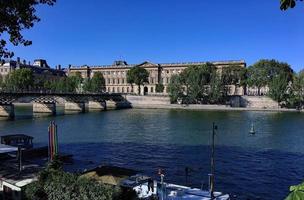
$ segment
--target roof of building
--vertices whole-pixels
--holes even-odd
[[[197,65],[202,65],[207,63],[211,63],[217,65],[224,65],[243,64],[247,65],[246,64],[244,60],[229,60],[225,61],[216,61],[196,62],[187,62],[167,63],[153,63],[149,61],[145,61],[141,63],[137,64],[127,64],[124,60],[125,64],[117,65],[116,62],[112,65],[96,65],[90,66],[86,65],[80,66],[74,66],[69,69],[80,69],[85,68],[83,69],[94,68],[116,68],[114,69],[121,68],[130,68],[136,66],[144,66],[142,65],[149,67],[149,66],[153,67],[157,66],[168,67],[184,66]]]

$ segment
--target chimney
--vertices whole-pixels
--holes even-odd
[[[71,64],[70,63],[68,68],[70,69],[71,68]]]
[[[23,64],[26,65],[26,60],[23,60]]]
[[[59,63],[58,68],[58,70],[61,70],[61,65]]]
[[[55,68],[57,71],[58,68],[56,64]]]
[[[17,64],[20,64],[20,57],[17,57]]]

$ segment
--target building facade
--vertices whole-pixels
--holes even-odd
[[[25,61],[20,62],[20,58],[16,58],[18,59],[15,61],[14,60],[2,61],[0,64],[0,76],[4,79],[11,73],[16,70],[19,69],[26,68],[32,70],[33,74],[35,78],[36,79],[41,78],[39,79],[55,80],[61,77],[65,77],[66,75],[64,71],[62,70],[60,65],[54,69],[50,67],[44,59],[38,59],[34,60],[33,64],[29,63]]]
[[[71,66],[66,70],[67,75],[72,75],[76,73],[76,72],[80,72],[83,78],[93,78],[94,73],[98,72],[102,73],[105,79],[106,87],[106,92],[113,93],[137,93],[138,88],[135,84],[133,87],[127,83],[127,71],[133,67],[137,66],[145,68],[149,73],[149,83],[148,83],[140,87],[141,94],[148,95],[167,95],[167,89],[170,79],[172,75],[181,73],[184,69],[190,66],[199,66],[207,63],[205,62],[196,62],[174,63],[168,63],[158,64],[145,61],[145,62],[138,64],[129,64],[124,61],[115,61],[113,65],[91,66]],[[244,60],[236,60],[234,61],[225,61],[211,62],[219,71],[223,68],[234,66],[246,67],[246,64]],[[229,94],[234,95],[243,95],[244,91],[242,87],[231,85],[229,88]],[[164,88],[163,93],[156,93],[156,84],[163,84]]]

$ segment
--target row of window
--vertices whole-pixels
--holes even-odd
[[[133,93],[133,91],[132,87],[125,87],[127,88],[123,87],[119,88],[121,87],[108,87],[106,88],[107,92],[111,92],[113,93],[117,92],[118,93]],[[150,91],[149,89],[148,92],[153,93],[154,93],[154,87],[150,87]]]
[[[1,67],[0,72],[9,72],[9,69],[7,68],[2,68]]]
[[[125,78],[120,79],[110,78],[106,78],[105,81],[106,84],[127,84],[127,82]],[[153,77],[151,77],[149,78],[149,82],[150,84],[154,84],[158,81],[156,81],[157,79]],[[170,80],[170,78],[162,78],[162,83],[165,84],[169,84]]]

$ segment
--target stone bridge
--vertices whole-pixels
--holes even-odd
[[[102,110],[113,109],[130,108],[131,105],[122,94],[116,93],[65,93],[43,92],[0,92],[0,117],[14,117],[14,103],[33,103],[33,113],[43,113],[56,114],[56,104],[64,104],[65,111],[85,112],[86,103],[89,110]]]

